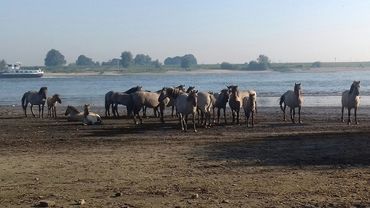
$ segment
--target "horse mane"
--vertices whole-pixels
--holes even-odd
[[[78,111],[74,106],[67,106],[67,108],[69,108],[74,111],[78,113],[79,113],[79,109]]]
[[[38,93],[41,94],[43,94],[47,89],[47,87],[41,87]]]
[[[355,86],[354,87],[354,83],[353,82],[350,88],[349,94],[352,94]]]

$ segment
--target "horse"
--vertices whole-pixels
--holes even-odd
[[[253,128],[254,126],[254,115],[257,110],[256,102],[256,96],[257,96],[255,91],[249,91],[249,96],[244,97],[243,100],[243,107],[245,115],[245,121],[248,128],[249,126],[249,119],[251,115],[251,123]]]
[[[342,93],[342,97],[341,100],[342,104],[341,115],[341,121],[344,122],[343,114],[344,112],[344,108],[347,108],[348,112],[348,117],[347,124],[349,125],[351,122],[350,116],[351,112],[351,109],[354,108],[355,122],[356,124],[360,124],[359,123],[357,119],[357,112],[360,102],[360,95],[359,97],[360,91],[360,81],[353,81],[352,86],[351,84],[350,90],[347,90]]]
[[[298,117],[299,123],[302,123],[301,118],[301,109],[303,102],[303,96],[301,90],[301,83],[295,83],[294,90],[294,91],[289,90],[282,95],[279,102],[281,110],[283,111],[283,120],[286,121],[285,110],[286,110],[286,106],[289,106],[290,108],[290,115],[292,123],[295,123],[295,108],[298,108]]]
[[[43,116],[44,109],[46,98],[47,100],[47,87],[41,87],[39,91],[29,91],[24,93],[22,98],[21,101],[22,107],[26,118],[27,116],[27,109],[26,111],[29,102],[31,104],[30,109],[33,116],[34,118],[35,116],[32,109],[33,105],[38,105],[39,109],[39,117],[44,117]],[[42,112],[41,115],[42,116],[40,116],[40,112]]]
[[[176,101],[176,103],[175,103],[181,126],[182,131],[187,131],[187,119],[189,114],[192,114],[192,119],[194,132],[197,132],[196,128],[195,119],[195,115],[197,112],[197,95],[198,91],[194,91],[194,90],[189,93],[183,93],[177,96]]]
[[[175,105],[175,101],[179,94],[185,93],[183,87],[181,89],[181,85],[177,87],[165,87],[160,91],[160,95],[159,96],[158,101],[166,106],[172,106],[172,112],[171,116],[173,117],[174,109]],[[164,108],[162,112],[161,110],[160,113],[161,122],[164,123],[164,117],[163,112],[164,114]]]
[[[136,125],[137,123],[136,117],[138,117],[141,125],[142,123],[142,119],[139,114],[140,110],[145,106],[146,107],[153,108],[156,112],[159,106],[159,109],[160,107],[162,112],[165,105],[161,105],[161,101],[160,103],[159,100],[160,94],[155,92],[139,91],[138,92],[132,93],[130,94],[132,102],[132,105],[131,105],[129,110],[132,110],[133,114],[133,118]]]
[[[212,94],[211,98],[213,103],[212,102],[213,120],[214,120],[213,122],[215,123],[215,108],[217,108],[217,122],[219,125],[220,121],[220,110],[223,109],[225,124],[227,124],[226,110],[226,106],[229,99],[229,91],[228,89],[224,89],[219,93],[210,93]]]
[[[65,116],[67,116],[67,121],[77,121],[82,122],[84,118],[84,113],[77,110],[75,107],[71,106],[67,106],[67,108],[65,112]]]
[[[207,126],[207,120],[208,122],[208,126],[211,126],[211,109],[213,108],[212,104],[212,94],[211,94],[208,92],[198,92],[197,97],[197,110],[199,110],[197,114],[201,114],[201,122],[206,128]],[[198,124],[199,122],[199,115],[198,116]],[[204,118],[204,123],[203,121]],[[192,92],[191,90],[190,92]]]
[[[83,121],[82,121],[84,125],[98,125],[102,124],[102,122],[101,117],[97,114],[89,111],[90,105],[86,104],[84,106],[84,111],[83,115],[84,115]]]
[[[114,100],[112,100],[112,95],[116,92],[112,91],[110,91],[105,94],[105,116],[110,116],[110,108],[112,108],[112,112],[115,117],[114,108]],[[129,94],[134,93],[134,92],[143,90],[142,87],[143,86],[135,86],[124,92],[124,93]],[[116,109],[115,109],[116,111],[118,110]]]
[[[52,97],[48,97],[47,99],[48,115],[50,117],[52,117],[57,118],[56,109],[56,107],[57,103],[61,104],[62,102],[59,95],[58,94],[54,94]]]
[[[229,90],[230,95],[229,100],[229,105],[231,109],[232,113],[233,120],[232,121],[233,125],[235,122],[235,117],[238,125],[239,124],[239,120],[240,116],[239,117],[240,110],[242,106],[242,102],[243,98],[249,95],[249,92],[241,91],[238,90],[238,86],[233,86],[228,86],[227,87]]]
[[[111,96],[112,104],[113,102],[112,112],[115,117],[119,117],[118,106],[120,104],[126,106],[127,111],[127,115],[129,116],[131,115],[130,106],[132,104],[132,100],[130,94],[129,94],[122,92],[114,92]]]

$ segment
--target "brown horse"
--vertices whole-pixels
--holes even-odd
[[[62,102],[59,95],[58,94],[54,94],[52,97],[48,97],[47,100],[48,113],[48,117],[52,117],[57,118],[56,109],[56,107],[57,103],[61,104]]]

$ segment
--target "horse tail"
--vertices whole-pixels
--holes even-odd
[[[282,106],[282,105],[285,101],[285,95],[283,94],[280,98],[279,104],[282,111],[284,111],[284,110]]]
[[[21,100],[21,104],[24,111],[25,111],[27,106],[26,103],[26,97],[28,93],[24,93],[24,94]]]
[[[107,96],[105,96],[105,109],[106,113],[105,111],[106,117],[109,112],[110,110],[110,103],[108,102],[109,100]]]

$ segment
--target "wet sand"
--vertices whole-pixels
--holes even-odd
[[[359,113],[359,125],[348,126],[339,121],[340,108],[303,108],[303,124],[293,124],[281,121],[281,113],[278,108],[259,108],[255,128],[248,128],[244,125],[220,125],[207,129],[199,127],[197,133],[189,132],[185,133],[181,132],[175,118],[166,117],[166,124],[161,124],[157,118],[145,118],[143,126],[134,126],[132,119],[122,118],[118,119],[104,118],[103,126],[84,126],[77,122],[67,122],[60,106],[59,119],[24,118],[20,107],[7,107],[1,106],[0,111],[0,207],[31,207],[41,200],[51,200],[56,202],[56,207],[73,207],[78,199],[86,199],[86,207],[293,207],[345,207],[354,206],[361,207],[370,206],[370,108],[360,108]],[[103,109],[91,109],[103,114]],[[123,194],[116,198],[115,193]]]

